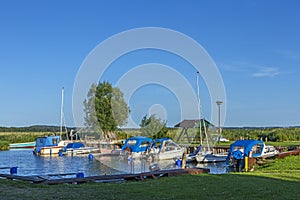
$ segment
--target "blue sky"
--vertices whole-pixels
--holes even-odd
[[[300,4],[297,0],[281,1],[143,1],[27,1],[2,0],[0,4],[0,88],[1,94],[0,113],[0,126],[26,126],[40,124],[59,125],[60,117],[61,87],[65,87],[65,116],[68,127],[74,125],[72,114],[72,99],[73,85],[82,62],[91,51],[100,43],[113,35],[130,29],[144,27],[162,27],[178,31],[192,38],[204,47],[216,64],[222,76],[226,92],[227,108],[225,126],[285,126],[300,125],[300,92],[300,45]],[[172,126],[180,120],[178,114],[178,102],[167,88],[145,86],[134,94],[131,103],[133,117],[137,122],[153,104],[169,105],[164,108],[168,115],[168,125]],[[113,65],[127,66],[126,70],[140,64],[152,62],[167,64],[176,67],[193,85],[195,78],[192,70],[180,69],[180,64],[185,65],[184,61],[162,52],[148,50],[124,56]],[[206,118],[210,118],[210,99],[205,84],[201,81],[201,101],[203,112]],[[102,79],[115,83],[121,72],[112,67]]]

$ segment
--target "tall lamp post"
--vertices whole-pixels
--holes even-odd
[[[223,102],[221,101],[216,101],[216,102],[218,106],[218,132],[220,137],[221,135],[220,136],[221,133],[220,120],[220,107]]]

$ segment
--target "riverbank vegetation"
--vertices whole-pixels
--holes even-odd
[[[0,194],[7,199],[76,199],[80,193],[80,199],[152,199],[231,199],[299,199],[300,175],[300,156],[290,156],[283,159],[276,159],[264,166],[257,168],[255,172],[221,174],[217,175],[211,174],[187,175],[172,177],[163,177],[155,179],[149,179],[142,181],[131,181],[119,183],[91,183],[76,185],[67,184],[59,185],[45,185],[35,184],[19,181],[0,179]]]
[[[294,141],[300,141],[300,128],[298,127],[285,127],[287,128],[279,127],[270,127],[268,128],[224,128],[222,131],[222,135],[228,139],[232,140],[245,139],[261,139],[265,141],[279,142]]]
[[[240,139],[261,139],[265,141],[269,145],[286,147],[293,146],[300,146],[300,127],[286,127],[288,128],[277,127],[269,128],[224,128],[222,131],[222,136],[230,140],[232,142],[222,142],[217,145],[223,146],[230,145],[234,141]],[[28,142],[35,141],[36,137],[47,135],[55,134],[59,134],[59,126],[31,126],[29,127],[13,127],[9,128],[5,127],[0,127],[0,149],[3,150],[8,149],[9,144],[12,143]],[[139,129],[123,129],[115,131],[115,135],[116,135],[118,139],[125,139],[132,136],[139,135],[143,132]],[[173,139],[177,140],[183,129],[177,128],[167,128],[163,133],[158,136],[163,137],[169,137]],[[199,133],[198,129],[188,129],[189,136],[195,135],[192,145],[199,146]],[[77,130],[73,127],[71,127],[66,130]],[[216,134],[216,129],[212,130],[208,130]],[[182,139],[187,136],[182,135]]]
[[[53,133],[49,132],[0,132],[0,150],[6,150],[9,148],[9,144],[14,143],[32,142],[35,141],[36,138],[42,136],[50,135]]]

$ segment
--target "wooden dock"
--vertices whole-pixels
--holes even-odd
[[[184,169],[161,170],[149,172],[146,172],[134,174],[124,174],[110,175],[94,176],[78,178],[77,177],[73,178],[46,179],[45,177],[39,176],[23,176],[4,174],[0,174],[0,177],[9,179],[14,180],[19,180],[26,181],[34,183],[39,183],[51,185],[58,184],[63,184],[67,183],[72,184],[76,184],[92,182],[114,182],[134,180],[143,180],[148,178],[155,179],[159,177],[163,177],[176,176],[186,174],[194,174],[207,173],[211,171],[209,169],[199,168],[188,168]]]
[[[292,150],[294,151],[281,152],[278,156],[278,158],[285,158],[287,156],[292,155],[296,155],[300,156],[300,150]]]

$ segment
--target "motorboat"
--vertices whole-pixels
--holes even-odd
[[[80,155],[94,153],[100,153],[100,148],[96,147],[87,147],[81,142],[73,142],[69,143],[59,151],[59,155],[72,155],[70,156],[76,155]]]
[[[276,150],[275,147],[269,145],[265,145],[264,141],[258,140],[238,140],[236,141],[230,145],[230,149],[227,156],[226,161],[227,164],[229,168],[232,168],[238,171],[241,171],[245,166],[245,162],[246,158],[257,158],[255,159],[263,158],[276,157],[279,153],[280,152]]]
[[[230,145],[230,149],[228,153],[228,158],[232,156],[238,159],[241,157],[247,156],[248,157],[255,158],[264,157],[262,158],[271,157],[278,155],[280,153],[273,146],[269,145],[265,145],[265,143],[263,141],[259,140],[238,140],[236,141]]]
[[[152,139],[147,137],[140,136],[136,136],[136,137],[129,138],[125,140],[124,144],[121,149],[120,154],[122,156],[128,158],[138,158],[144,155],[147,155],[150,151],[150,150],[152,143]]]
[[[169,138],[159,138],[154,140],[151,146],[150,154],[154,159],[158,160],[175,159],[173,160],[180,159],[181,159],[185,150],[185,149],[181,147],[176,143]]]
[[[69,143],[69,141],[67,141],[61,140],[60,136],[47,136],[43,137],[40,137],[36,138],[35,147],[33,153],[36,155],[42,155],[40,156],[49,155],[58,155],[58,154],[60,150],[61,149]]]

